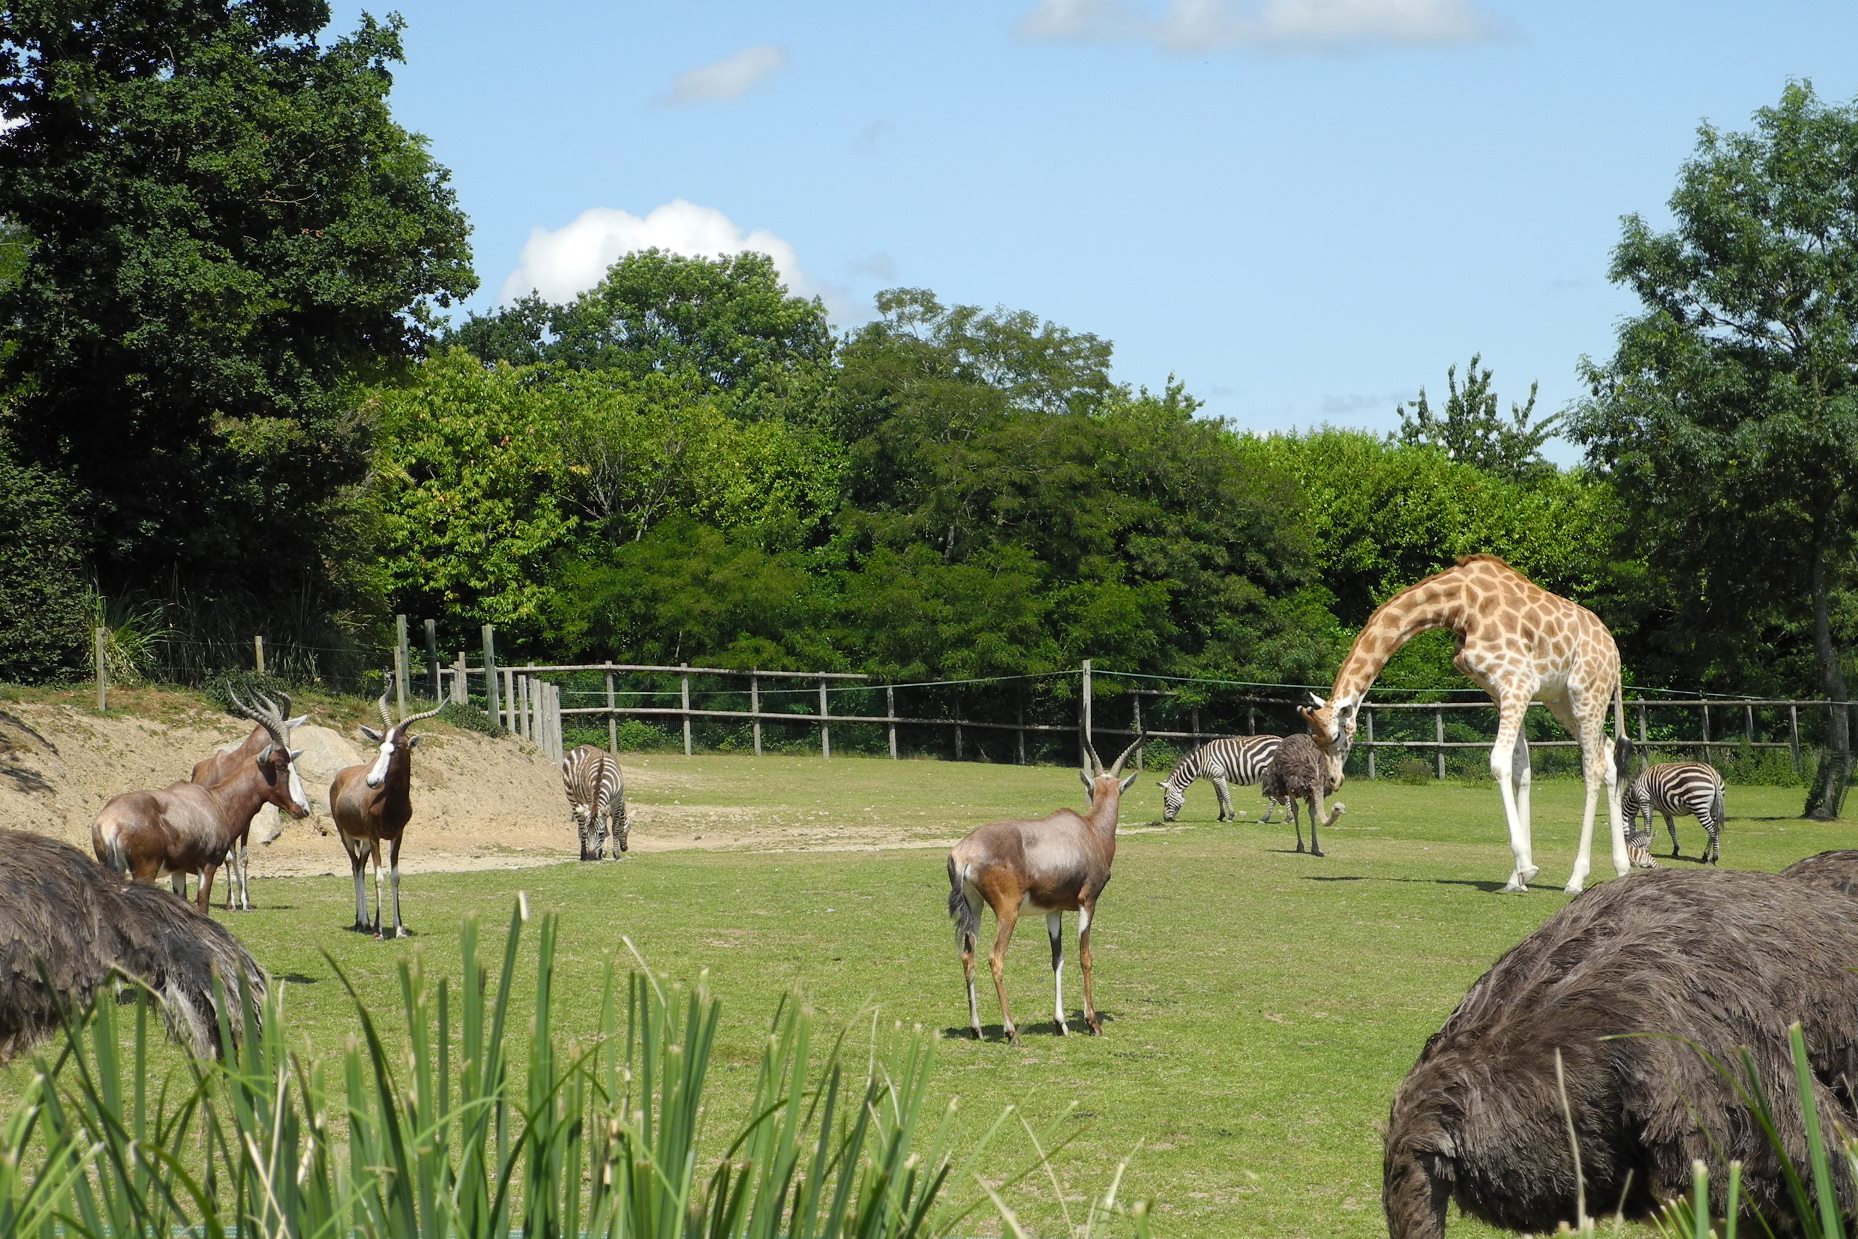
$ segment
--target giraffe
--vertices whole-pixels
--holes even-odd
[[[1523,892],[1539,870],[1532,860],[1530,813],[1531,768],[1522,722],[1530,700],[1540,700],[1580,743],[1586,792],[1578,856],[1565,891],[1579,894],[1590,870],[1591,840],[1598,794],[1605,785],[1613,864],[1619,876],[1629,871],[1620,804],[1614,792],[1619,776],[1605,743],[1605,710],[1612,703],[1616,736],[1625,735],[1619,656],[1615,641],[1602,621],[1586,608],[1541,589],[1498,557],[1483,554],[1460,557],[1456,566],[1426,578],[1389,599],[1370,616],[1337,673],[1328,702],[1312,693],[1313,707],[1299,707],[1319,745],[1339,758],[1352,746],[1361,701],[1390,657],[1418,632],[1445,627],[1458,637],[1454,665],[1488,693],[1499,710],[1499,725],[1490,760],[1508,823],[1514,867],[1504,891]]]

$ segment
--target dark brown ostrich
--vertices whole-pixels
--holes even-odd
[[[1858,956],[1858,913],[1807,884],[1766,873],[1657,871],[1607,883],[1570,902],[1478,979],[1423,1053],[1394,1096],[1385,1144],[1384,1201],[1392,1239],[1433,1239],[1444,1234],[1448,1200],[1491,1225],[1546,1233],[1576,1218],[1577,1167],[1589,1211],[1645,1217],[1662,1201],[1690,1192],[1694,1159],[1709,1166],[1713,1209],[1722,1210],[1729,1160],[1742,1161],[1745,1198],[1783,1235],[1792,1225],[1782,1163],[1736,1091],[1705,1056],[1741,1074],[1739,1049],[1746,1046],[1773,1111],[1784,1153],[1799,1167],[1808,1156],[1786,1029],[1802,1025],[1822,1127],[1858,1130],[1851,1081],[1858,1081],[1858,976],[1847,965]],[[1846,1174],[1836,1189],[1848,1218],[1858,1200]],[[1565,1077],[1566,1109],[1556,1079],[1557,1054]],[[1569,1114],[1578,1137],[1578,1161],[1568,1135]]]
[[[256,961],[230,932],[165,889],[122,880],[76,849],[33,833],[0,830],[0,845],[10,861],[0,881],[0,1062],[56,1031],[64,1011],[85,1006],[118,975],[147,984],[159,1002],[171,1033],[200,1056],[218,1053],[215,978],[236,1007],[229,1013],[234,1029],[242,1033],[242,1014],[236,1009],[238,977],[243,974],[256,1000],[264,998],[268,980]]]
[[[1324,856],[1318,841],[1318,823],[1327,828],[1347,810],[1339,800],[1327,817],[1321,817],[1322,800],[1341,786],[1341,761],[1324,753],[1308,734],[1294,734],[1285,738],[1278,748],[1260,783],[1262,793],[1268,799],[1288,804],[1293,827],[1297,833],[1297,853],[1304,851],[1299,820],[1298,801],[1307,806],[1311,829],[1310,855]]]
[[[1841,849],[1825,851],[1803,859],[1781,871],[1781,876],[1805,882],[1819,888],[1847,896],[1858,894],[1858,850]]]

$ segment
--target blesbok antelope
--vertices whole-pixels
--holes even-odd
[[[1091,797],[1085,814],[1063,808],[1041,819],[1000,821],[975,828],[951,849],[946,866],[951,887],[947,909],[956,922],[956,940],[961,953],[972,1033],[982,1037],[973,975],[982,901],[994,910],[997,932],[989,957],[1006,1037],[1016,1046],[1019,1042],[1004,988],[1003,963],[1022,906],[1044,911],[1051,951],[1055,990],[1054,1015],[1058,1035],[1068,1033],[1062,994],[1062,912],[1079,912],[1079,950],[1084,986],[1084,1019],[1092,1034],[1103,1033],[1094,1004],[1090,934],[1097,902],[1110,877],[1115,851],[1120,796],[1137,776],[1119,777],[1122,764],[1145,738],[1144,732],[1106,769],[1086,737],[1083,747],[1093,769],[1079,770]]]
[[[241,745],[222,749],[195,764],[189,782],[210,786],[230,773],[240,764],[254,759],[271,741],[263,726],[256,724]],[[249,895],[249,849],[250,827],[249,822],[228,851],[226,867],[228,871],[226,910],[235,910],[235,901],[239,910],[253,910]],[[309,714],[284,718],[282,727],[286,742],[295,728],[303,724]],[[289,694],[282,694],[276,708],[280,715],[287,715],[291,704]]]
[[[92,846],[99,861],[120,874],[149,883],[168,872],[176,895],[185,898],[185,874],[199,874],[197,908],[206,914],[214,875],[237,836],[248,831],[252,817],[263,804],[273,804],[296,819],[308,817],[310,810],[287,743],[283,718],[276,705],[260,695],[256,704],[246,702],[233,692],[234,711],[258,723],[269,741],[251,760],[236,763],[232,771],[212,786],[181,781],[161,790],[123,793],[108,800],[92,823]]]
[[[398,859],[405,827],[411,815],[410,790],[411,751],[420,738],[407,730],[414,724],[439,714],[439,708],[406,717],[396,724],[389,713],[385,690],[376,704],[386,729],[383,733],[363,725],[359,730],[380,748],[375,760],[338,770],[330,786],[330,810],[351,863],[355,886],[356,918],[353,929],[382,937],[381,844],[388,844],[391,875],[394,936],[409,936],[401,917]],[[367,916],[364,869],[371,857],[375,880],[375,907],[371,924]]]

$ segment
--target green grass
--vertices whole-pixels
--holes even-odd
[[[630,938],[656,971],[683,980],[705,973],[723,1008],[712,1070],[710,1131],[736,1131],[744,1120],[772,1013],[789,989],[805,994],[823,1031],[897,1021],[939,1037],[927,1112],[959,1097],[955,1147],[980,1136],[1010,1104],[1050,1143],[1056,1184],[1041,1172],[1002,1193],[1032,1233],[1059,1233],[1130,1159],[1121,1198],[1153,1198],[1156,1234],[1172,1236],[1380,1236],[1380,1134],[1394,1088],[1467,987],[1500,954],[1564,904],[1582,790],[1574,781],[1539,782],[1534,800],[1540,887],[1521,897],[1496,893],[1511,868],[1495,787],[1350,783],[1348,815],[1324,836],[1325,859],[1293,854],[1289,825],[1214,824],[1211,789],[1194,786],[1182,822],[1161,829],[1151,773],[1127,797],[1114,879],[1102,900],[1095,935],[1096,987],[1107,1036],[1051,1036],[1051,980],[1041,923],[1024,924],[1009,958],[1008,990],[1025,1043],[1018,1051],[997,1040],[998,1014],[983,972],[981,1010],[991,1039],[972,1043],[946,902],[945,854],[938,848],[770,853],[673,851],[610,864],[405,877],[402,902],[414,939],[381,943],[348,932],[353,888],[347,876],[255,882],[259,910],[229,922],[284,985],[288,1041],[325,1057],[358,1035],[353,1008],[324,951],[382,1011],[399,1007],[394,961],[418,952],[431,976],[458,968],[458,924],[480,918],[485,958],[498,956],[513,892],[524,889],[534,910],[559,914],[557,1028],[571,1037],[596,1033],[604,968]],[[631,797],[644,836],[655,799],[724,816],[757,811],[797,823],[893,821],[901,838],[952,838],[986,819],[1079,804],[1082,791],[1072,770],[854,759],[655,757]],[[1767,870],[1850,840],[1845,827],[1799,821],[1799,789],[1731,788],[1724,865]],[[1035,1156],[1029,1138],[997,1140],[993,1159],[1003,1179]],[[1067,917],[1067,1000],[1074,1030],[1081,1024],[1074,918]],[[1691,857],[1704,839],[1694,820],[1678,829]],[[0,1075],[0,1092],[18,1093],[22,1067]],[[1458,1218],[1453,1236],[1496,1233]],[[960,1200],[982,1193],[973,1180],[948,1188]],[[1235,788],[1236,803],[1256,815],[1262,802]],[[1601,843],[1593,882],[1612,873]],[[1000,1224],[984,1210],[978,1231],[997,1234]],[[417,815],[406,847],[418,848]]]

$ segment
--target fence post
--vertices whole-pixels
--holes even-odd
[[[1196,705],[1190,709],[1190,722],[1193,742],[1196,746],[1201,741],[1201,734],[1199,710]]]
[[[1367,779],[1372,780],[1377,778],[1374,720],[1373,709],[1369,708],[1363,711],[1366,729],[1366,755]]]
[[[513,734],[521,735],[521,727],[518,697],[518,678],[512,668],[500,668],[499,671],[504,691],[505,714],[497,721]]]
[[[1142,721],[1141,700],[1139,692],[1131,694],[1133,706],[1133,724],[1138,738],[1142,732]],[[1144,770],[1142,746],[1138,743],[1135,750],[1136,768],[1138,772]]]
[[[563,747],[565,742],[562,731],[561,700],[561,687],[551,683],[548,687],[548,699],[550,708],[549,727],[552,752],[551,756],[558,764],[563,758],[564,754]]]
[[[494,649],[494,626],[486,623],[482,628],[482,639],[484,658],[484,672],[488,714],[501,726],[503,722]]]
[[[1025,703],[1024,694],[1022,688],[1017,705],[1016,759],[1018,764],[1022,766],[1026,764],[1025,745]]]
[[[752,727],[754,754],[758,757],[762,755],[762,723],[761,725],[758,680],[758,673],[751,669],[750,678],[751,702],[751,713],[755,716],[752,722]]]
[[[886,685],[886,709],[889,749],[890,757],[895,761],[898,757],[896,714],[894,699],[894,685]]]
[[[107,628],[98,625],[94,632],[94,642],[98,708],[99,712],[107,712],[107,698],[108,684],[106,654]]]
[[[1793,769],[1796,776],[1802,772],[1799,739],[1799,728],[1797,703],[1789,702],[1790,746]]]
[[[614,674],[610,669],[605,672],[605,695],[609,736],[609,752],[617,756],[617,736],[615,687]]]
[[[530,739],[529,679],[527,675],[516,676],[512,671],[512,704],[514,711],[514,732],[519,738]]]
[[[829,759],[831,755],[829,736],[829,728],[825,720],[828,714],[827,687],[826,681],[822,679],[819,683],[818,689],[820,712],[820,738],[822,758]]]
[[[431,698],[435,701],[441,700],[440,681],[440,669],[438,661],[438,648],[436,630],[436,620],[426,619],[424,623],[425,646]]]
[[[681,702],[683,725],[684,755],[689,758],[692,754],[692,723],[690,715],[690,687],[687,663],[680,663],[681,675]]]
[[[1435,733],[1438,746],[1436,753],[1436,762],[1437,778],[1442,781],[1446,777],[1445,762],[1443,710],[1435,708]]]
[[[1701,729],[1701,738],[1703,742],[1701,750],[1702,760],[1707,763],[1711,761],[1710,748],[1711,733],[1708,706],[1707,702],[1700,701]]]
[[[410,658],[407,618],[404,614],[396,614],[395,683],[397,708],[403,717],[407,712],[408,678]]]
[[[1643,750],[1647,747],[1648,741],[1647,716],[1647,705],[1642,699],[1639,703],[1638,720],[1638,741],[1641,751],[1641,760],[1643,760]]]
[[[1080,721],[1082,740],[1079,756],[1080,768],[1089,769],[1089,750],[1093,743],[1091,739],[1092,725],[1092,671],[1090,659],[1083,659],[1082,666],[1080,705]]]
[[[459,705],[468,704],[468,689],[466,679],[468,672],[465,650],[461,648],[458,653],[451,689],[452,700]]]
[[[266,674],[266,663],[263,636],[254,634],[254,664],[256,673],[261,676]]]
[[[1257,734],[1256,711],[1255,705],[1248,703],[1246,712],[1247,724],[1247,734]]]

